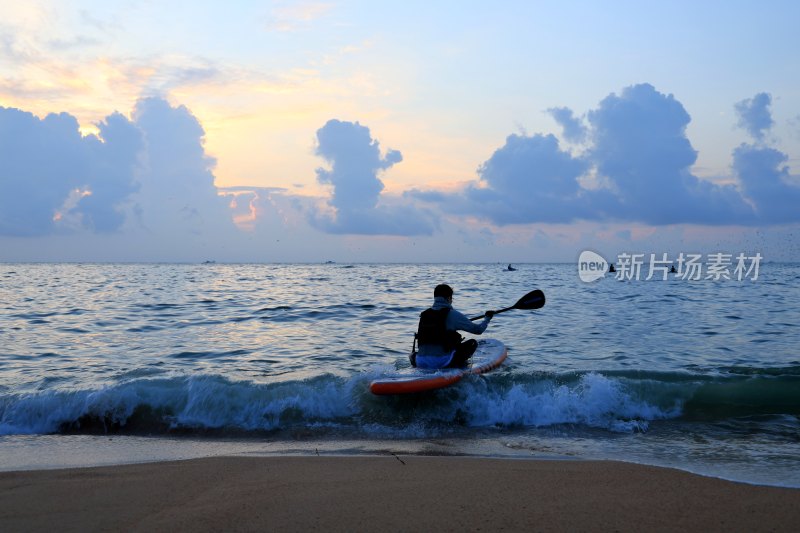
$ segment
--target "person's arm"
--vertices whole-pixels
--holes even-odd
[[[448,329],[463,331],[477,335],[481,335],[486,329],[494,313],[488,310],[485,317],[482,322],[478,323],[471,321],[465,316],[455,309],[450,309],[452,310],[448,313],[447,322]]]

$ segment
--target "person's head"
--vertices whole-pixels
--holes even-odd
[[[452,300],[453,293],[453,289],[448,285],[444,284],[440,284],[435,287],[434,292],[434,297],[443,297],[448,300]]]

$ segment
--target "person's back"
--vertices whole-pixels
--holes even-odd
[[[477,347],[477,342],[473,339],[463,342],[459,330],[479,335],[483,333],[492,317],[493,311],[487,311],[483,322],[477,325],[452,307],[453,290],[447,285],[438,285],[434,291],[434,301],[433,306],[421,314],[417,335],[419,350],[411,355],[412,365],[422,368],[439,368],[464,366]]]

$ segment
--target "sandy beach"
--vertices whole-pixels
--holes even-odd
[[[103,530],[168,531],[297,530],[360,531],[443,530],[498,531],[596,530],[795,531],[800,523],[800,490],[742,484],[662,468],[607,461],[512,460],[465,457],[383,456],[225,457],[106,467],[0,473],[0,531],[72,531]]]

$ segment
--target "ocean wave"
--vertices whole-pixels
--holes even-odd
[[[346,402],[348,383],[335,378],[323,377],[306,381],[269,385],[232,381],[222,377],[210,376],[145,379],[137,379],[124,383],[95,390],[54,391],[31,394],[3,396],[0,400],[0,435],[17,434],[40,434],[66,432],[108,432],[159,433],[180,430],[205,430],[228,429],[242,431],[270,430],[310,420],[331,420],[353,414]]]
[[[538,427],[565,424],[577,424],[619,432],[645,431],[650,421],[678,417],[680,413],[680,402],[675,401],[670,405],[661,405],[653,398],[642,397],[621,381],[595,373],[588,373],[580,376],[577,380],[565,383],[549,380],[515,383],[497,390],[486,390],[476,394],[484,401],[475,401],[471,410],[471,423],[481,426],[501,425],[508,426],[533,426]]]
[[[757,415],[800,415],[800,377],[796,372],[726,375],[643,372],[572,372],[567,374],[498,372],[488,376],[470,376],[451,388],[412,396],[378,397],[369,394],[367,384],[382,371],[378,369],[348,377],[324,375],[305,380],[265,383],[232,380],[216,375],[160,377],[146,376],[128,377],[127,381],[94,389],[76,390],[48,390],[27,394],[0,392],[0,435],[65,433],[198,434],[231,434],[280,431],[306,431],[310,428],[334,429],[355,435],[425,437],[468,428],[548,427],[568,424],[618,432],[647,431],[653,421],[674,419],[691,420],[720,420]]]

